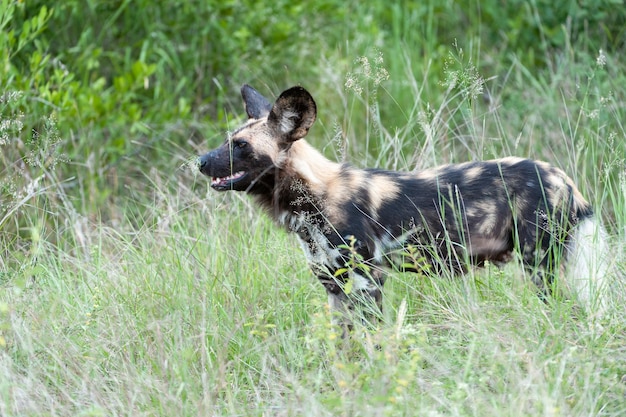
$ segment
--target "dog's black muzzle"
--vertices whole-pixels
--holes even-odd
[[[211,169],[211,162],[217,158],[218,158],[218,154],[217,149],[213,151],[209,152],[199,158],[198,163],[198,167],[201,173],[207,176],[212,176]]]

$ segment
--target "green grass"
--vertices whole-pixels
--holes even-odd
[[[547,305],[538,300],[532,288],[518,279],[515,266],[501,270],[491,268],[454,280],[397,274],[388,282],[385,321],[379,329],[354,336],[349,342],[341,341],[330,327],[324,292],[309,274],[295,240],[252,211],[247,200],[221,194],[192,192],[192,177],[183,175],[177,194],[161,194],[154,207],[143,207],[144,216],[112,227],[66,212],[67,225],[59,225],[54,246],[42,238],[23,261],[24,269],[5,286],[0,307],[2,331],[0,400],[2,415],[330,415],[509,415],[621,415],[626,411],[623,356],[625,339],[622,306],[611,306],[617,318],[604,320],[601,328],[586,321],[566,299]]]
[[[4,415],[281,415],[314,416],[359,415],[560,416],[585,415],[619,416],[626,412],[624,346],[626,338],[622,297],[616,297],[605,320],[592,322],[569,300],[541,303],[532,287],[521,281],[516,266],[500,270],[490,268],[455,279],[396,273],[386,287],[385,320],[379,329],[360,332],[346,343],[331,326],[323,288],[311,278],[295,238],[274,227],[245,196],[211,192],[205,180],[183,167],[170,176],[151,171],[144,181],[152,200],[143,199],[144,191],[133,192],[124,202],[129,214],[109,223],[77,213],[63,197],[48,202],[47,193],[62,193],[62,188],[43,190],[28,201],[36,208],[26,222],[30,245],[18,258],[5,258],[0,310],[0,375],[0,412]],[[473,131],[471,149],[479,154],[506,154],[498,145],[481,148],[490,138],[472,130],[495,122],[499,129],[509,129],[507,109],[498,109],[493,118],[449,97],[457,126],[436,122],[436,128],[449,130],[431,137],[436,158],[461,159],[445,141],[455,128]],[[572,161],[582,162],[578,175],[584,184],[603,184],[605,173],[592,171],[593,159],[605,152],[594,118],[588,123],[571,116],[561,122],[555,141],[573,129],[582,130],[581,139],[593,144],[588,151],[564,143]],[[380,130],[384,121],[372,114],[370,136],[385,152],[406,157],[380,156],[350,136],[351,155],[362,153],[382,164],[407,168],[414,162],[409,128],[388,136]],[[598,212],[623,213],[623,199],[618,188],[603,186]],[[549,143],[527,147],[530,154],[556,153]],[[51,215],[54,210],[55,228],[49,228],[37,218]],[[618,123],[616,109],[608,112],[606,123]],[[548,104],[565,111],[558,95]],[[619,229],[613,228],[615,243],[624,241]],[[422,118],[414,111],[409,117],[419,124]],[[614,226],[623,225],[624,217],[615,217]],[[346,103],[354,97],[338,91]],[[608,160],[619,161],[618,155],[605,155]],[[318,127],[316,141],[325,136]],[[345,117],[356,117],[349,109]],[[527,117],[548,117],[534,113]]]
[[[538,13],[502,16],[498,2],[481,2],[462,15],[456,2],[426,2],[408,9],[376,2],[370,10],[347,2],[337,14],[329,0],[305,23],[321,33],[313,40],[295,22],[267,33],[258,15],[271,16],[279,13],[256,3],[244,19],[254,30],[215,20],[202,30],[243,31],[222,43],[224,55],[233,56],[257,35],[272,46],[255,45],[268,54],[229,61],[215,79],[201,72],[213,52],[184,53],[202,47],[205,38],[164,32],[150,25],[172,23],[193,32],[194,4],[184,3],[181,15],[165,15],[156,5],[138,21],[123,6],[107,20],[92,1],[87,20],[117,30],[109,33],[86,32],[74,49],[63,49],[61,40],[49,48],[77,73],[76,80],[53,66],[55,81],[47,85],[49,66],[13,76],[27,93],[1,97],[0,144],[0,416],[10,416],[617,416],[626,415],[626,364],[625,283],[620,276],[614,281],[606,315],[600,320],[582,311],[575,301],[559,298],[543,304],[516,265],[478,270],[456,278],[393,273],[386,285],[384,322],[376,329],[361,329],[347,342],[331,326],[324,290],[310,274],[296,238],[275,227],[246,196],[214,192],[187,162],[223,140],[224,128],[235,128],[242,112],[234,85],[249,81],[269,96],[300,82],[315,96],[320,114],[309,139],[329,157],[358,165],[413,170],[441,163],[516,155],[546,160],[570,173],[607,227],[617,272],[626,271],[626,128],[626,66],[619,61],[619,46],[601,62],[591,40],[572,45],[566,27],[543,25]],[[530,22],[544,40],[560,43],[535,49],[514,41]],[[48,48],[32,31],[22,31],[19,58],[36,59],[29,49]],[[117,32],[139,24],[132,47],[115,49]],[[101,77],[128,81],[127,93],[100,83]],[[101,51],[91,39],[106,39],[108,61],[99,61]],[[162,53],[133,56],[137,44],[148,51],[156,44]],[[298,4],[281,16],[303,19]],[[76,95],[89,104],[101,102],[101,106],[75,108]],[[40,125],[30,118],[43,107],[47,116]],[[276,36],[294,40],[283,52]],[[205,108],[202,100],[214,93],[219,96]],[[79,2],[65,5],[80,17]],[[236,6],[237,17],[250,8],[242,3]],[[14,1],[15,14],[28,7]],[[497,33],[496,40],[487,36],[486,26]],[[60,7],[52,19],[65,18]],[[464,22],[462,16],[489,23]],[[231,67],[241,79],[229,79]],[[143,88],[148,78],[155,91]]]

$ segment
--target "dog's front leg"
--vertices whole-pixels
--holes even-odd
[[[342,337],[347,337],[354,326],[355,321],[367,326],[371,326],[378,322],[382,315],[382,286],[383,282],[381,270],[373,274],[362,275],[360,271],[352,271],[349,278],[330,276],[326,274],[317,275],[326,290],[331,314],[332,324],[341,328]]]
[[[342,338],[346,338],[353,327],[352,315],[353,305],[351,301],[344,291],[341,284],[334,278],[324,273],[318,275],[318,278],[325,288],[328,298],[328,303],[330,310],[332,324],[340,328],[342,333]]]

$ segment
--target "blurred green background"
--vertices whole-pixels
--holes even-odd
[[[542,0],[430,1],[257,1],[111,1],[67,0],[58,2],[2,0],[0,8],[1,155],[0,168],[5,227],[12,202],[20,197],[18,192],[43,173],[42,182],[54,179],[62,184],[73,203],[81,213],[96,213],[106,219],[118,216],[112,203],[125,204],[118,198],[144,190],[151,170],[174,173],[193,157],[218,144],[241,115],[239,85],[249,83],[271,98],[294,83],[307,87],[318,101],[324,134],[316,137],[349,136],[368,143],[365,149],[352,145],[347,158],[365,163],[391,164],[376,156],[387,149],[373,134],[379,128],[371,128],[372,110],[391,132],[404,129],[415,141],[401,146],[409,154],[422,147],[428,133],[419,122],[446,112],[450,115],[440,120],[447,126],[434,134],[462,138],[452,142],[452,155],[464,148],[462,137],[478,133],[467,127],[466,107],[475,114],[487,113],[492,105],[511,110],[492,122],[485,123],[486,135],[502,137],[505,145],[463,155],[459,159],[499,156],[513,152],[526,156],[557,159],[519,138],[532,126],[541,134],[554,128],[527,116],[534,112],[556,120],[564,114],[548,107],[570,99],[568,88],[555,83],[566,80],[578,105],[587,99],[579,86],[585,86],[601,49],[609,58],[623,54],[626,11],[621,0],[557,1]],[[598,86],[618,104],[623,98],[623,64],[611,59]],[[365,72],[363,56],[374,62],[375,77]],[[350,96],[348,80],[361,83]],[[449,94],[454,89],[466,89],[464,94]],[[480,82],[472,94],[472,80]]]

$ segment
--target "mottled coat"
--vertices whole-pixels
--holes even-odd
[[[231,190],[243,191],[253,196],[277,223],[297,234],[313,271],[328,291],[331,308],[344,313],[355,305],[354,300],[364,296],[380,305],[384,274],[381,266],[395,265],[402,269],[418,269],[426,266],[436,272],[465,270],[469,264],[508,261],[516,250],[542,290],[547,291],[558,262],[573,250],[572,242],[574,226],[592,218],[592,210],[572,181],[562,170],[542,162],[512,157],[495,160],[448,165],[416,172],[401,172],[376,169],[360,169],[328,160],[303,139],[316,119],[316,103],[303,87],[293,87],[283,92],[273,104],[247,84],[241,90],[249,121],[229,135],[223,145],[200,158],[200,171],[213,179],[210,186],[219,191]]]

